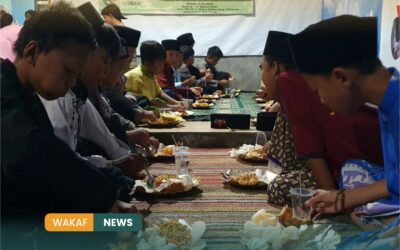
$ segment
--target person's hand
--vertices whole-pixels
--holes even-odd
[[[270,147],[271,149],[272,143],[269,141],[263,146],[262,151],[263,156],[267,157],[269,153]]]
[[[280,104],[276,102],[277,103],[275,103],[271,106],[270,107],[266,107],[264,111],[267,112],[278,112],[282,109],[281,108]]]
[[[135,155],[125,162],[117,166],[124,174],[134,179],[136,179],[140,177],[140,174],[139,174],[145,167],[147,163],[147,159],[140,155]]]
[[[183,84],[181,85],[187,86],[191,86],[194,81],[193,78],[189,78],[187,79],[181,83]]]
[[[139,212],[136,207],[132,204],[128,203],[118,200],[114,203],[114,204],[110,210],[110,213],[139,213]]]
[[[340,203],[340,199],[338,199],[338,190],[328,190],[330,191],[318,189],[315,193],[313,197],[308,200],[305,204],[306,204],[306,206],[310,207],[317,213],[316,217],[317,217],[322,214],[335,214],[341,212],[340,209],[342,206],[342,204],[338,204],[336,203]]]
[[[230,81],[226,79],[222,79],[224,80],[219,80],[218,83],[218,85],[220,85],[224,87],[230,86],[229,85]]]
[[[168,107],[172,109],[172,111],[179,112],[184,112],[186,110],[185,106],[183,102],[178,103],[180,104],[175,105],[171,105]]]
[[[207,83],[211,81],[212,79],[213,81],[214,75],[211,73],[206,73],[205,77],[204,75],[205,79],[206,84]]]
[[[190,90],[195,96],[201,96],[201,95],[203,91],[204,90],[200,87],[191,87]]]
[[[156,152],[158,150],[159,146],[160,143],[158,139],[152,136],[152,137],[149,138],[149,146],[153,148]]]
[[[143,128],[139,128],[132,131],[128,131],[127,133],[129,141],[133,144],[137,144],[144,147],[150,146],[149,145],[150,134]]]
[[[146,122],[146,124],[148,120],[149,121],[153,122],[157,120],[158,118],[155,112],[153,111],[143,110],[142,112],[142,116],[141,120]]]

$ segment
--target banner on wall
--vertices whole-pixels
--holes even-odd
[[[108,4],[113,3],[119,6],[123,14],[156,14],[158,15],[163,14],[186,15],[207,15],[211,14],[218,15],[253,15],[254,11],[254,0],[100,0],[100,7],[102,8]]]

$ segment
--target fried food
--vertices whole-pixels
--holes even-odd
[[[191,231],[190,230],[187,226],[183,225],[176,220],[173,220],[166,222],[159,224],[158,223],[159,231],[160,235],[161,235],[166,238],[167,242],[170,243],[174,244],[180,248],[186,246],[190,246],[192,239]]]
[[[194,102],[193,107],[198,108],[207,108],[211,106],[207,103],[197,103],[199,102],[195,103]]]
[[[178,176],[173,174],[166,174],[158,176],[155,179],[156,186],[160,186],[162,183],[166,183],[167,182],[171,179],[178,179]]]
[[[255,150],[247,152],[244,155],[244,159],[249,160],[263,160],[264,158],[263,154],[262,149],[257,149],[259,150]]]
[[[162,113],[160,116],[160,118],[154,122],[151,123],[154,124],[159,124],[157,125],[166,124],[178,124],[184,122],[185,120],[179,115],[171,113]]]
[[[307,220],[303,221],[293,218],[292,209],[286,205],[281,211],[279,215],[279,221],[282,225],[287,226],[294,226],[298,227],[302,225],[303,224],[311,224],[312,222]]]
[[[158,154],[156,155],[161,156],[173,156],[173,152],[174,146],[167,146],[163,148],[162,148]]]
[[[247,173],[243,173],[237,176],[234,176],[230,177],[230,182],[232,182],[232,183],[244,186],[254,186],[258,184],[259,180],[257,176],[254,172],[245,172]]]

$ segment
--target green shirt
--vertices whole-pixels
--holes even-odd
[[[125,86],[125,91],[135,96],[142,96],[146,97],[149,101],[153,101],[161,95],[162,90],[157,81],[154,75],[147,71],[144,66],[141,64],[134,69],[126,73],[127,80]]]

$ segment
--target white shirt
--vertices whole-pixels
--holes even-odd
[[[117,139],[109,130],[98,112],[89,100],[83,103],[81,103],[74,93],[70,90],[65,96],[52,101],[49,101],[39,96],[45,108],[54,130],[55,135],[69,145],[72,150],[76,151],[78,139],[80,137],[87,139],[103,149],[111,159],[117,159],[130,153],[129,146]]]

